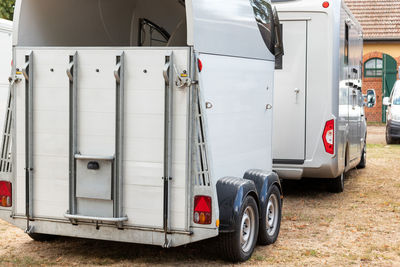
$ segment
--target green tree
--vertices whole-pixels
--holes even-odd
[[[14,8],[15,4],[15,0],[0,0],[0,18],[9,19],[7,20],[12,20],[13,18]]]

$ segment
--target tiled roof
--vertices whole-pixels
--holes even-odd
[[[367,40],[400,40],[400,0],[345,0],[345,2],[349,8],[363,27],[364,33],[364,38]]]

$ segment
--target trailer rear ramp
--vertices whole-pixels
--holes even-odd
[[[177,89],[174,76],[185,78],[190,70],[190,48],[124,49],[71,48],[64,49],[32,48],[17,49],[17,68],[23,70],[25,81],[17,84],[16,91],[16,136],[17,144],[16,176],[18,185],[24,185],[26,181],[25,161],[29,160],[31,167],[29,185],[31,194],[25,195],[25,186],[18,186],[16,214],[24,214],[26,202],[30,207],[30,218],[39,217],[58,220],[68,218],[75,224],[79,221],[93,221],[104,223],[124,222],[128,226],[163,230],[164,223],[164,187],[163,178],[168,171],[170,182],[169,220],[168,225],[171,230],[188,231],[188,198],[187,170],[188,114],[189,96],[187,88]],[[173,94],[168,98],[169,86],[174,87]],[[32,116],[24,119],[28,110],[33,110]],[[171,141],[164,137],[171,135]],[[165,165],[170,159],[170,167]],[[165,162],[165,157],[171,158]]]

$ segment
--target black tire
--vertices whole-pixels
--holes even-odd
[[[335,193],[342,193],[344,190],[344,183],[345,175],[344,173],[339,176],[340,177],[335,178],[330,181],[329,190],[330,192]]]
[[[394,141],[389,132],[389,131],[390,130],[388,126],[386,129],[386,143],[389,145],[394,144]]]
[[[364,144],[364,147],[362,151],[361,160],[359,164],[357,166],[358,169],[364,169],[366,166],[367,161],[366,163],[367,151],[366,144]]]
[[[260,245],[269,245],[275,243],[279,235],[282,213],[282,206],[281,195],[280,191],[276,185],[273,185],[269,190],[267,194],[265,203],[261,207],[260,221],[259,234],[258,241]],[[271,214],[273,212],[276,214]]]
[[[35,233],[31,233],[27,235],[35,241],[40,242],[45,242],[52,241],[58,238],[58,236],[53,235],[41,234]]]
[[[219,241],[220,250],[226,260],[233,262],[242,262],[246,261],[251,257],[257,242],[259,223],[259,219],[258,208],[257,204],[255,200],[252,196],[247,196],[242,205],[240,212],[240,214],[235,226],[235,231],[231,233],[221,234]],[[241,241],[241,237],[245,231],[241,229],[243,223],[245,211],[252,210],[254,215],[252,219],[251,227],[253,227],[250,233],[248,243],[242,245]],[[247,212],[246,214],[247,218],[252,216],[247,216]],[[242,247],[245,246],[245,249]]]

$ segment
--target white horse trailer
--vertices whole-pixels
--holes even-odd
[[[331,179],[331,189],[335,192],[343,192],[345,172],[357,166],[364,167],[366,158],[366,122],[364,114],[364,100],[361,89],[362,81],[363,41],[362,28],[342,0],[296,0],[292,1],[274,0],[280,17],[283,38],[285,45],[285,56],[278,62],[275,76],[273,158],[273,168],[282,179],[321,178]]]
[[[12,21],[7,20],[3,19],[0,19],[0,130],[4,131],[3,130],[5,126],[5,121],[7,110],[9,98],[9,79],[11,72],[12,50]]]
[[[257,240],[264,244],[274,243],[278,236],[281,216],[281,188],[279,178],[272,171],[272,108],[275,53],[280,51],[278,20],[271,7],[270,1],[224,0],[185,1],[181,0],[58,0],[16,0],[14,40],[14,76],[11,89],[13,114],[12,146],[4,146],[8,154],[11,150],[12,168],[8,169],[10,178],[1,182],[3,204],[0,211],[0,217],[24,229],[35,240],[57,235],[157,245],[168,248],[218,236],[229,260],[242,261],[250,258]]]

